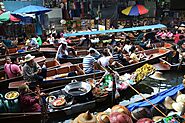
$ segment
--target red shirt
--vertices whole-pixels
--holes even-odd
[[[174,37],[174,42],[177,44],[178,43],[180,34],[175,34]]]

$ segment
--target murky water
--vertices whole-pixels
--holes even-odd
[[[165,81],[161,81],[152,79],[153,78],[146,77],[146,79],[141,82],[138,86],[139,86],[137,90],[145,97],[150,97],[148,96],[154,95],[165,90],[177,85],[181,84],[183,79],[184,74],[185,76],[185,71],[164,71],[162,75],[162,76],[167,79]],[[135,96],[134,94],[130,99],[121,101],[120,104],[123,105],[128,105],[138,100],[144,99],[141,96],[136,93],[135,92]],[[142,87],[144,83],[144,85],[146,86]]]

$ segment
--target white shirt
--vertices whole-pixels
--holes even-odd
[[[127,44],[126,44],[123,49],[128,53],[131,52],[129,51],[132,46]]]
[[[105,57],[107,56],[104,56],[98,59],[98,63],[104,67],[108,66],[109,64],[109,62],[111,58],[110,56]]]

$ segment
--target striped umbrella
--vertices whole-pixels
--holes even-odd
[[[122,10],[122,13],[129,16],[137,16],[142,15],[148,13],[148,9],[147,9],[142,5],[136,4],[138,5],[127,7],[126,9]]]

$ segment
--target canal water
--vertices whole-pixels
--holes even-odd
[[[162,74],[163,72],[162,76],[167,79],[164,81],[155,80],[149,77],[146,77],[145,80],[141,81],[136,87],[135,85],[135,89],[139,91],[146,98],[156,94],[170,88],[180,84],[182,83],[183,77],[185,75],[185,71],[163,71]],[[130,88],[130,90],[126,91],[125,95],[128,95],[129,92],[129,96],[130,97],[126,96],[121,97],[121,99],[119,103],[120,104],[125,106],[130,104],[134,102],[142,99],[143,98],[134,91]],[[62,121],[58,120],[56,121],[51,121],[54,123],[69,123],[72,121],[70,120]],[[106,108],[111,108],[109,107],[108,107]],[[97,111],[99,110],[98,108]]]

